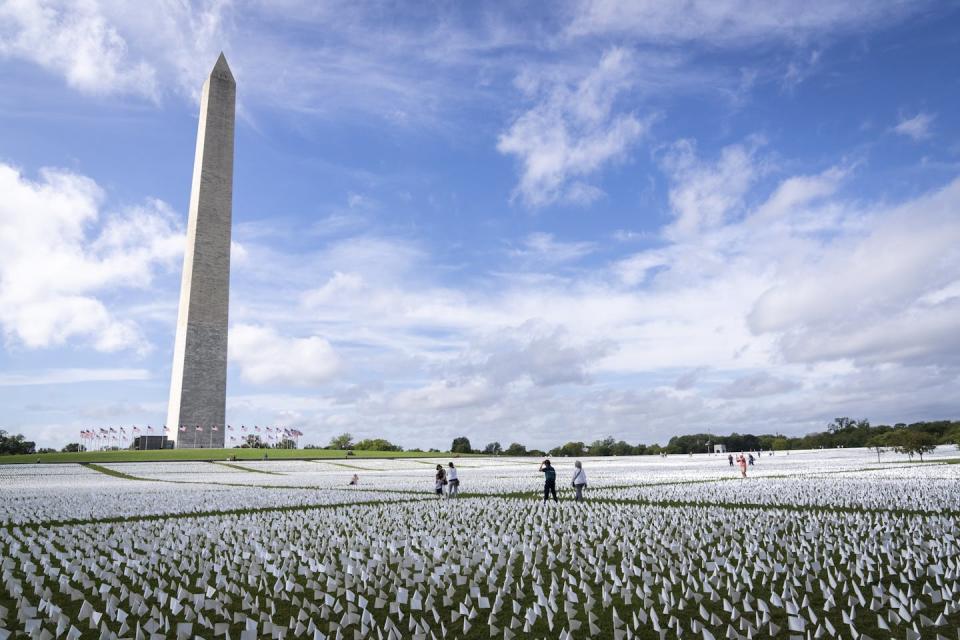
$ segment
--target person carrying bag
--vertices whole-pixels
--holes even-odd
[[[585,472],[582,467],[582,464],[579,460],[575,462],[575,472],[572,481],[572,486],[575,490],[576,494],[575,501],[583,501],[582,492],[587,485],[587,480]]]

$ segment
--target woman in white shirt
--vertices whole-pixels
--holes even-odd
[[[583,488],[586,486],[587,482],[586,474],[582,467],[582,464],[579,460],[575,462],[575,472],[572,479],[572,485],[576,492],[575,501],[583,501],[582,492]]]
[[[459,487],[459,481],[456,469],[453,462],[449,462],[447,475],[448,483],[448,497],[458,497]]]

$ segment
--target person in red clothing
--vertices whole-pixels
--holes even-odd
[[[742,477],[747,478],[747,461],[743,454],[739,454],[737,459],[737,463],[740,469]]]

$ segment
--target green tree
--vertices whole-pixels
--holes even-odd
[[[826,426],[829,433],[838,433],[855,427],[855,421],[848,417],[838,417]]]
[[[78,452],[82,449],[79,443],[69,443],[62,448],[62,452],[65,452],[69,453],[74,452]]]
[[[268,447],[268,445],[262,441],[260,436],[256,434],[248,434],[241,442],[240,448],[252,448],[259,449]]]
[[[469,438],[461,436],[454,439],[451,446],[451,453],[472,453],[472,450]]]
[[[353,444],[353,436],[349,433],[345,433],[332,437],[327,449],[346,450],[352,449]]]
[[[353,445],[353,449],[358,450],[383,451],[403,451],[402,447],[393,444],[387,440],[382,438],[376,438],[374,439],[364,439]]]
[[[945,435],[944,443],[949,444],[954,444],[960,450],[960,426],[955,427]]]
[[[524,445],[515,442],[510,444],[504,453],[509,456],[524,456],[528,455],[528,451]]]
[[[23,435],[19,434],[14,435],[10,434],[3,430],[0,430],[0,455],[31,454],[36,452],[35,443],[31,441],[26,441]]]
[[[490,455],[498,455],[502,453],[503,449],[500,443],[495,441],[487,444],[484,448],[483,453]]]
[[[614,438],[610,436],[600,440],[596,440],[587,447],[589,455],[594,456],[608,456],[612,454],[612,448],[616,442]]]
[[[889,437],[889,442],[897,452],[908,455],[912,461],[913,455],[919,455],[921,462],[923,461],[923,455],[933,451],[936,447],[936,438],[929,433],[913,431],[908,429],[893,431]]]
[[[584,442],[568,442],[565,444],[553,449],[549,452],[551,456],[566,457],[575,457],[583,455],[586,449]]]
[[[887,434],[873,436],[866,445],[877,454],[878,462],[880,464],[880,456],[888,450],[888,441]]]
[[[618,456],[636,455],[636,448],[625,441],[621,440],[611,446],[611,455]]]

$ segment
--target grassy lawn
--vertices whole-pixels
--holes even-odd
[[[433,453],[419,452],[352,451],[353,456],[347,456],[347,451],[318,449],[232,449],[179,449],[136,451],[107,451],[72,453],[56,453],[0,456],[0,464],[49,463],[182,461],[226,461],[231,456],[235,456],[237,460],[262,460],[266,453],[269,460],[320,459],[336,459],[438,457],[449,458],[453,455],[448,452]],[[455,454],[455,457],[467,457],[463,454]]]

